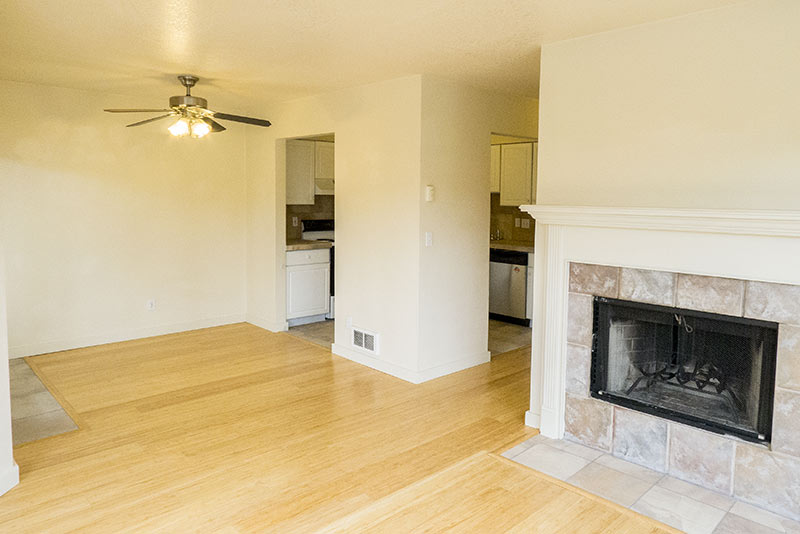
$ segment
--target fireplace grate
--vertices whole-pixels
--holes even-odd
[[[594,303],[594,334],[592,358],[591,396],[637,410],[658,415],[717,432],[731,434],[751,441],[765,442],[770,440],[778,324],[768,322],[607,298],[596,297]]]

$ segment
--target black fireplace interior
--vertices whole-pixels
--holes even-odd
[[[769,322],[600,297],[594,297],[594,333],[590,390],[593,397],[716,432],[734,435],[753,442],[769,442],[771,432],[778,324]]]

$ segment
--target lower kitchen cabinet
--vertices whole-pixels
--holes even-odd
[[[330,310],[330,272],[329,249],[309,251],[293,251],[287,252],[287,319],[292,319],[327,314]]]

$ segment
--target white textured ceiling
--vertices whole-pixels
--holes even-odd
[[[540,44],[732,4],[741,0],[506,0],[327,0],[1,0],[0,5],[0,78],[155,98],[153,105],[165,105],[167,96],[181,92],[174,75],[189,72],[202,77],[195,94],[228,102],[242,101],[239,108],[251,108],[257,103],[285,100],[412,74],[428,73],[503,92],[533,96],[538,93]]]

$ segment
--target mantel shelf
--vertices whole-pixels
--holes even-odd
[[[715,233],[785,237],[800,237],[800,211],[742,210],[700,209],[638,208],[531,205],[519,206],[522,211],[529,213],[538,223],[550,225],[637,229],[708,233]]]

